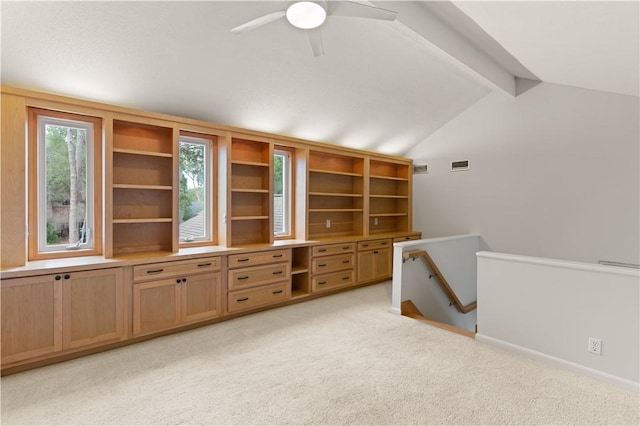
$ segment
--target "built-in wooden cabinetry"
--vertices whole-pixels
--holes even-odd
[[[391,239],[387,238],[388,239],[371,240],[359,242],[357,246],[357,266],[358,264],[357,278],[359,283],[377,281],[391,277],[392,271],[392,262]]]
[[[354,255],[355,247],[355,242],[344,241],[343,243],[319,245],[312,247],[312,264],[311,269],[312,273],[311,286],[312,292],[315,293],[352,286],[355,282],[355,259]]]
[[[123,281],[122,268],[111,268],[76,272],[66,272],[22,278],[3,279],[1,283],[2,333],[2,364],[9,363],[78,348],[120,340],[123,335]]]
[[[149,120],[143,120],[145,124],[134,121],[119,120],[113,120],[113,129],[111,182],[112,194],[111,217],[107,219],[107,227],[111,226],[111,238],[107,240],[106,256],[114,256],[135,252],[177,251],[176,219],[177,215],[176,190],[175,186],[177,133],[172,127],[148,124]]]
[[[403,158],[223,126],[210,123],[2,87],[2,153],[18,157],[12,167],[3,167],[1,183],[17,207],[26,205],[24,185],[13,184],[22,177],[33,180],[29,170],[24,168],[27,110],[33,108],[67,111],[99,118],[104,128],[102,158],[104,165],[103,241],[102,256],[83,256],[75,251],[76,258],[27,262],[24,227],[30,213],[18,207],[1,216],[3,255],[8,241],[14,253],[2,258],[2,371],[110,346],[133,342],[196,325],[208,324],[230,317],[295,302],[391,278],[391,243],[419,237],[411,228],[411,161]],[[179,240],[179,135],[212,138],[211,214],[212,240],[181,244]],[[291,153],[293,182],[292,194],[292,235],[273,237],[274,208],[274,148]]]
[[[231,313],[254,309],[262,306],[275,304],[289,300],[291,293],[291,287],[290,283],[291,277],[291,249],[280,249],[262,252],[246,253],[229,256],[229,267],[227,283],[228,292],[227,301],[227,309]]]
[[[132,288],[133,318],[133,335],[160,331],[195,321],[199,321],[217,317],[222,314],[221,297],[221,258],[217,256],[181,261],[163,262],[133,266],[133,284]]]

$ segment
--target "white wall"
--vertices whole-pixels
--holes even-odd
[[[632,269],[485,252],[479,252],[478,257],[478,327],[477,340],[508,347],[632,389],[638,390],[640,350],[640,328],[639,303],[640,271]],[[601,355],[590,354],[587,349],[589,336],[601,339]]]
[[[427,159],[429,174],[414,176],[414,228],[426,238],[477,232],[482,236],[483,249],[494,251],[589,262],[608,260],[639,264],[640,202],[639,98],[546,83],[542,83],[516,98],[496,93],[489,94],[406,154],[415,160]],[[450,173],[450,161],[470,160],[470,171]]]

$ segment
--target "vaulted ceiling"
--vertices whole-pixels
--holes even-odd
[[[286,8],[286,1],[135,2],[1,2],[1,84],[27,88],[250,129],[401,155],[488,93],[496,90],[513,97],[522,91],[520,83],[537,80],[638,96],[639,2],[412,2],[374,1],[367,4],[399,11],[396,21],[390,22],[332,16],[322,27],[325,55],[315,58],[305,34],[282,19],[238,36],[228,30],[259,16]]]

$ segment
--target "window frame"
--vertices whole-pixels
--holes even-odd
[[[276,233],[275,228],[275,211],[274,214],[274,223],[272,231],[274,240],[282,240],[294,238],[295,233],[295,216],[294,212],[295,200],[295,160],[295,152],[293,148],[281,146],[274,146],[273,152],[273,156],[279,155],[283,155],[287,158],[286,167],[283,164],[283,174],[288,176],[287,182],[283,181],[283,194],[288,194],[285,204],[284,212],[285,210],[284,218],[288,219],[289,226],[287,233]],[[274,189],[273,195],[275,199],[275,187]]]
[[[177,158],[178,170],[177,176],[178,182],[177,193],[178,211],[179,213],[180,189],[179,181],[181,177],[180,161],[179,157],[180,153],[180,143],[183,141],[190,143],[202,144],[207,146],[205,157],[206,161],[205,166],[205,194],[203,203],[208,207],[205,214],[205,225],[209,233],[208,237],[199,238],[191,241],[184,241],[180,239],[180,223],[178,217],[178,243],[179,247],[191,247],[212,245],[216,245],[218,240],[217,217],[218,212],[217,193],[215,182],[217,170],[217,136],[189,131],[180,131],[178,141]]]
[[[103,198],[102,187],[102,170],[103,120],[99,117],[33,107],[28,107],[28,165],[28,260],[33,260],[63,258],[102,254],[102,202]],[[86,176],[87,182],[87,201],[86,206],[89,225],[88,230],[92,243],[90,247],[73,249],[52,247],[51,249],[46,249],[46,231],[47,227],[46,212],[41,211],[46,204],[43,195],[47,184],[41,181],[46,175],[42,162],[45,161],[44,136],[41,131],[47,123],[92,128],[92,132],[88,131]],[[89,200],[93,201],[90,206]]]

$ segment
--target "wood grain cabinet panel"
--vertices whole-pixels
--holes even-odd
[[[62,347],[62,284],[61,279],[55,280],[52,275],[47,276],[2,280],[1,303],[2,363],[8,363],[60,351]]]
[[[358,283],[363,283],[371,281],[378,281],[392,277],[392,240],[388,238],[385,239],[369,240],[358,242],[357,266],[357,279]]]
[[[2,301],[2,363],[11,363],[57,352],[89,346],[103,342],[120,340],[123,336],[123,277],[121,268],[108,268],[110,269],[54,274],[32,277],[3,280],[1,293]]]
[[[65,348],[73,348],[111,340],[119,340],[123,334],[123,277],[121,268],[107,272],[98,270],[68,274],[69,278],[63,280],[64,344]]]
[[[221,315],[221,275],[219,271],[214,273],[187,275],[161,280],[133,284],[133,335],[156,332],[192,322],[215,318]]]
[[[228,312],[234,313],[255,308],[266,306],[286,301],[290,299],[290,286],[289,282],[284,282],[243,290],[232,291],[228,293]]]

